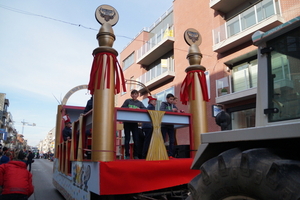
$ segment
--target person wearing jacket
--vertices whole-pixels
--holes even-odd
[[[142,158],[145,159],[147,155],[148,151],[148,150],[152,136],[153,128],[151,123],[143,123],[142,128],[143,131],[145,135],[144,143],[142,153]],[[147,109],[150,110],[155,110],[155,106],[156,106],[157,99],[152,97],[153,96],[148,96],[148,104]]]
[[[29,169],[28,169],[30,173],[31,169],[31,165],[33,162],[33,158],[35,157],[33,153],[30,151],[28,151],[27,160],[27,166],[29,166]]]
[[[161,127],[162,134],[165,142],[166,142],[166,135],[168,132],[169,140],[169,145],[168,154],[169,158],[173,158],[175,141],[175,132],[174,125],[168,125],[162,124]],[[166,97],[167,102],[162,102],[160,108],[161,111],[174,112],[178,112],[178,108],[173,104],[174,96],[173,94],[169,93]]]
[[[72,126],[72,123],[70,122],[66,122],[65,125],[65,127],[62,132],[63,136],[63,140],[66,141],[71,140],[72,136],[72,128],[71,130]]]
[[[132,135],[134,143],[133,153],[134,159],[138,159],[138,149],[139,145],[138,142],[139,138],[138,129],[138,124],[139,123],[125,122],[122,124],[124,125],[125,141],[125,159],[129,159],[130,157],[129,149],[130,149],[129,143],[130,141],[130,132],[132,132]],[[121,107],[123,108],[142,109],[147,109],[142,102],[137,99],[139,92],[136,90],[132,90],[131,93],[131,99],[126,99]]]
[[[5,164],[0,165],[0,194],[2,194],[0,199],[3,200],[26,200],[33,194],[34,190],[34,188],[32,184],[32,174],[27,170],[25,161],[24,163],[23,161],[26,156],[24,152],[22,151],[16,151],[13,160]]]
[[[83,114],[85,114],[91,110],[93,109],[93,96],[90,96],[92,97],[88,100],[85,108]]]

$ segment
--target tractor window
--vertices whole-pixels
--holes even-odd
[[[296,119],[300,118],[300,51],[300,28],[298,28],[268,42],[267,45],[273,47],[275,51],[272,51],[271,56],[269,68],[270,72],[270,78],[273,80],[270,85],[271,90],[269,92],[269,108],[278,108],[280,112],[269,115],[269,121],[272,122],[286,120]]]

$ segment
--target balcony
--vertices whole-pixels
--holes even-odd
[[[175,61],[171,58],[167,58],[169,59],[162,59],[160,64],[154,67],[139,77],[139,81],[141,82],[149,89],[157,86],[164,82],[165,82],[175,77],[174,62]],[[137,89],[142,93],[146,90],[141,87]]]
[[[235,0],[236,1],[228,0],[211,0],[210,3],[210,8],[214,9],[215,10],[223,12],[221,13],[226,13],[230,12],[230,11],[246,2],[250,1],[248,0],[237,0],[239,1]]]
[[[163,55],[167,53],[173,49],[174,39],[174,34],[173,27],[171,28],[165,28],[160,30],[159,33],[154,34],[154,36],[148,41],[138,50],[137,51],[137,64],[145,65],[147,66],[154,62],[154,61],[158,59]]]
[[[220,53],[224,52],[240,45],[246,42],[251,41],[251,37],[256,30],[266,31],[271,29],[283,23],[284,23],[284,19],[280,16],[277,0],[266,0],[257,4],[229,20],[224,24],[217,28],[213,30],[213,38],[214,42],[213,51]]]
[[[216,80],[216,103],[231,103],[239,101],[248,99],[253,98],[256,96],[257,90],[257,79],[253,80],[252,81],[252,85],[247,74],[244,70],[239,73],[244,73],[244,75],[234,79],[232,76],[229,76]]]

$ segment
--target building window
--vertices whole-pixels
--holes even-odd
[[[252,26],[256,24],[255,12],[254,7],[253,7],[248,10],[247,10],[241,14],[241,19],[242,29],[245,30],[247,28]]]
[[[245,62],[233,67],[232,72],[233,92],[243,91],[244,90],[252,88],[257,87],[257,59],[254,60]]]
[[[240,32],[241,31],[240,27],[240,23],[239,22],[240,17],[239,15],[235,17],[227,22],[227,27],[228,37],[230,37]]]
[[[247,9],[237,13],[227,20],[226,23],[214,29],[213,32],[214,45],[215,45],[241,32],[246,30],[251,27],[262,22],[264,20],[268,19],[268,18],[280,13],[280,8],[278,0],[262,0],[258,2],[260,3],[255,4]]]
[[[299,107],[300,103],[300,76],[299,74],[300,70],[299,66],[300,58],[284,55],[280,53],[276,52],[272,52],[271,66],[273,82],[269,99],[273,99],[270,103],[272,108],[278,108],[280,112],[270,115],[270,121],[279,121],[284,120],[295,119],[300,118],[300,111]]]
[[[210,95],[211,97],[210,92],[210,76],[209,71],[205,71],[204,73],[206,77],[206,81],[208,94],[208,98],[210,99]]]
[[[251,108],[251,109],[242,110],[234,112],[231,113],[232,125],[231,123],[232,129],[232,130],[237,129],[253,127],[255,127],[255,108]]]
[[[267,43],[267,47],[271,47],[274,49],[271,53],[271,58],[269,61],[269,81],[270,84],[269,89],[269,108],[276,108],[280,111],[278,113],[274,113],[269,115],[269,121],[273,122],[285,120],[298,119],[300,118],[300,106],[299,108],[300,100],[300,69],[299,65],[300,61],[300,28],[298,28],[293,31],[285,34]]]
[[[128,56],[123,62],[123,72],[125,70],[133,64],[134,64],[134,52]]]
[[[134,77],[133,75],[130,79],[130,91],[131,91],[137,88],[136,85],[136,83],[134,79]]]
[[[227,109],[226,112],[228,112],[231,116],[231,123],[229,128],[233,130],[237,129],[246,128],[255,127],[256,104],[254,103],[250,104],[248,104]]]
[[[261,2],[257,4],[256,9],[257,14],[257,18],[259,22],[275,14],[274,5],[274,4],[278,4],[278,1],[276,0],[275,1],[271,0],[264,0],[266,1],[261,1]]]
[[[141,82],[145,84],[159,77],[165,73],[173,73],[175,69],[174,68],[174,57],[173,52],[170,53],[162,57],[151,64],[147,68],[147,72],[142,75],[139,79]]]

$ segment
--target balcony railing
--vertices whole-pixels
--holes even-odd
[[[231,86],[231,76],[229,76],[216,80],[216,96],[218,97],[232,93]]]
[[[226,77],[216,80],[216,97],[224,96],[225,95],[232,94],[248,90],[249,89],[256,88],[257,86],[257,76],[249,77],[248,69],[244,69],[246,70],[239,71],[239,72],[235,74],[235,78],[230,75]]]
[[[174,37],[174,30],[173,26],[169,28],[170,25],[167,25],[166,27],[162,29],[157,33],[155,33],[153,37],[152,37],[138,50],[137,51],[137,60],[141,59],[141,58],[151,50],[154,48],[161,42],[168,39],[170,37]]]
[[[145,27],[141,30],[138,33],[124,48],[122,51],[132,42],[144,31],[145,31],[149,32],[165,19],[169,14],[173,12],[173,6],[172,6],[161,16],[149,27]]]
[[[148,87],[150,87],[171,78],[175,76],[174,64],[174,60],[171,58],[167,58],[169,59],[161,59],[161,63],[151,69],[138,78],[140,82],[141,82]],[[143,88],[139,88],[137,89],[141,89]]]
[[[217,28],[213,30],[213,33],[214,45],[218,44],[231,37],[246,30],[255,25],[260,23],[269,18],[280,13],[279,10],[278,0],[264,0],[259,3],[248,9],[242,13],[229,20],[224,24]]]

